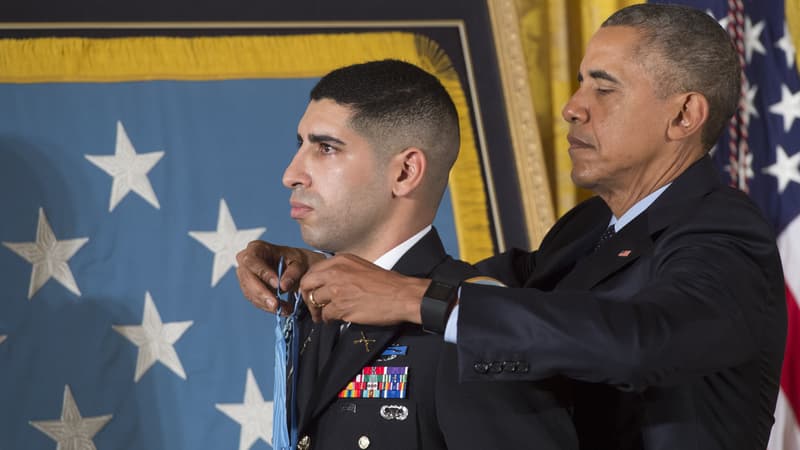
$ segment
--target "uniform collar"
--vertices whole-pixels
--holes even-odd
[[[387,252],[373,262],[376,265],[386,270],[391,270],[404,254],[427,234],[431,229],[433,225],[429,225],[408,239]]]

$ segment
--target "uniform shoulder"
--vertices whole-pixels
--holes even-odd
[[[464,261],[453,258],[448,254],[443,261],[438,265],[437,265],[432,274],[432,278],[452,285],[456,285],[468,278],[469,278],[481,275],[476,267]]]

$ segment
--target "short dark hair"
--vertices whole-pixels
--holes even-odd
[[[346,66],[326,74],[310,92],[311,101],[330,99],[351,109],[350,126],[368,139],[377,153],[389,156],[410,147],[420,148],[427,158],[429,174],[426,178],[444,191],[449,171],[457,157],[460,141],[457,111],[450,96],[436,77],[413,64],[393,59],[389,59]]]
[[[601,26],[629,26],[635,28],[641,33],[642,39],[637,50],[646,68],[660,84],[660,94],[666,96],[682,92],[696,91],[705,96],[709,104],[709,116],[701,136],[705,149],[710,149],[715,143],[738,106],[741,92],[741,68],[738,55],[728,34],[711,16],[695,8],[677,5],[651,4],[637,4],[622,9],[611,15]],[[650,51],[660,56],[663,60],[648,66],[648,59],[644,57]]]

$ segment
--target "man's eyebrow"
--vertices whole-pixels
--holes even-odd
[[[603,70],[590,70],[588,73],[589,77],[596,79],[600,79],[608,81],[618,85],[622,83],[619,80],[607,72]],[[583,76],[579,72],[578,77],[578,81],[581,82],[583,81]]]
[[[309,134],[308,137],[309,142],[316,143],[335,143],[341,145],[347,145],[344,141],[329,135],[319,134]],[[298,133],[297,137],[299,142],[303,140],[301,136]]]

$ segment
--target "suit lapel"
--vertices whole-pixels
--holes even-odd
[[[559,288],[580,289],[589,289],[611,275],[621,270],[638,259],[640,255],[649,252],[653,245],[647,225],[647,214],[646,211],[622,229],[620,233],[604,243],[598,250],[585,256],[575,267],[559,284]]]
[[[547,290],[551,289],[558,280],[562,279],[564,275],[572,272],[576,261],[580,260],[591,251],[599,237],[606,228],[610,217],[610,211],[604,217],[604,221],[596,222],[592,225],[581,220],[574,226],[560,234],[558,239],[548,246],[549,251],[539,254],[538,258],[542,259],[542,264],[537,266],[538,270],[534,271],[524,286]]]
[[[406,325],[380,327],[352,324],[338,337],[341,322],[323,325],[320,333],[318,358],[319,364],[315,383],[310,383],[312,390],[308,403],[312,409],[307,409],[300,420],[299,429],[303,430],[312,420],[320,414],[337,398],[340,391],[360,372],[363,367],[368,365],[400,334]],[[426,276],[433,272],[434,268],[446,259],[446,253],[435,229],[432,229],[395,264],[393,270],[411,276]],[[369,352],[361,338],[374,341],[369,343]]]
[[[339,334],[339,330],[342,325],[342,321],[333,321],[327,323],[321,324],[319,335],[319,347],[317,355],[318,362],[316,374],[318,377],[323,369],[328,363],[336,345]]]
[[[423,277],[430,275],[438,265],[442,263],[447,257],[442,243],[435,228],[428,233],[402,256],[395,265],[392,270],[408,276]]]
[[[654,245],[655,240],[662,230],[669,226],[685,214],[690,213],[706,194],[718,186],[720,182],[709,158],[705,156],[687,169],[684,173],[674,180],[671,186],[647,209],[626,226],[615,236],[603,244],[596,252],[590,253],[576,264],[575,268],[563,278],[559,284],[559,288],[578,289],[590,289],[600,282],[618,272],[634,262],[642,255],[650,253]],[[600,229],[604,229],[608,222],[606,221],[594,226],[593,233]]]

